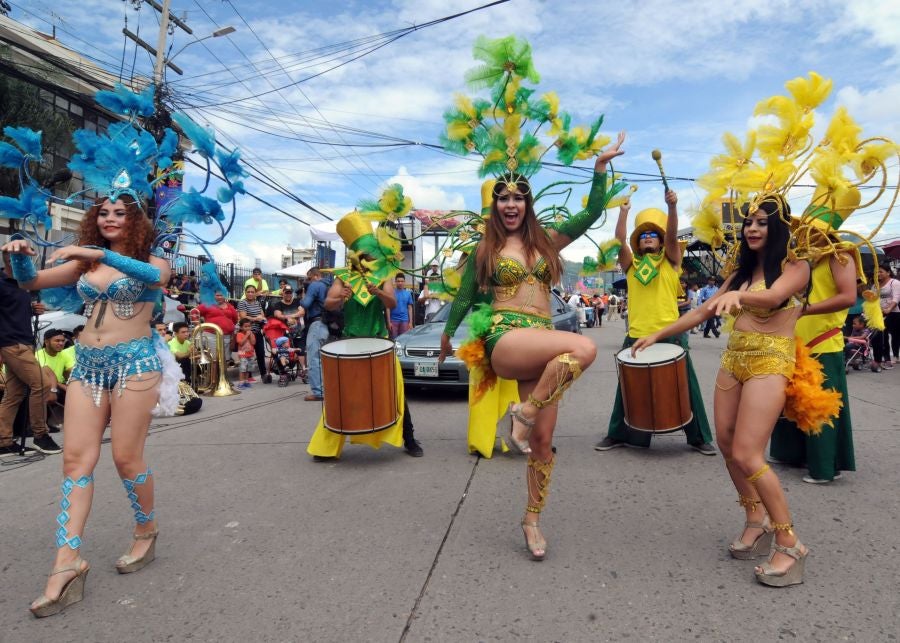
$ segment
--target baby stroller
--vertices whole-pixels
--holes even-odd
[[[851,369],[858,370],[868,365],[872,357],[870,339],[874,331],[868,328],[860,336],[845,336],[845,343],[844,354],[846,361],[845,372],[849,373]]]
[[[303,376],[301,365],[299,343],[299,332],[289,328],[284,322],[276,318],[268,318],[263,330],[269,349],[269,357],[268,366],[269,372],[274,372],[279,374],[278,386],[285,387],[291,381]]]

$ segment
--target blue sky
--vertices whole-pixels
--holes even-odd
[[[473,65],[470,48],[477,35],[504,36],[512,33],[530,40],[541,79],[539,91],[555,90],[577,123],[605,114],[604,134],[627,130],[626,155],[617,163],[617,170],[651,173],[656,169],[649,151],[660,148],[668,175],[689,178],[703,174],[725,130],[743,136],[757,100],[783,91],[784,81],[813,70],[834,80],[833,94],[820,110],[822,126],[838,105],[846,105],[868,135],[900,136],[900,0],[698,1],[597,2],[517,0],[412,33],[371,54],[318,77],[251,101],[243,98],[294,82],[325,68],[281,69],[303,52],[414,25],[484,4],[486,0],[405,0],[354,2],[292,2],[175,0],[172,9],[193,27],[194,37],[176,32],[172,51],[225,25],[235,26],[235,34],[191,45],[176,57],[186,76],[167,75],[177,99],[183,106],[238,101],[188,113],[198,121],[214,125],[225,143],[238,143],[247,158],[293,192],[336,220],[360,199],[375,196],[386,183],[401,181],[417,208],[480,208],[476,163],[419,146],[362,148],[300,142],[296,136],[309,136],[340,144],[354,138],[336,134],[329,125],[338,124],[419,142],[437,143],[442,127],[441,113],[464,88],[463,73]],[[124,15],[130,28],[155,44],[158,14],[147,7],[136,13],[129,3],[93,0],[78,3],[14,2],[12,17],[48,32],[51,9],[58,16],[59,40],[118,69],[122,64]],[[264,268],[274,268],[286,246],[310,246],[308,227],[245,198],[233,234],[214,252],[220,261],[261,259]],[[312,224],[324,219],[251,179],[248,189]],[[691,181],[673,180],[670,185],[679,192],[683,223],[702,195]],[[663,205],[660,182],[640,182],[633,210]],[[868,212],[857,212],[844,227],[867,233],[880,217],[878,203]],[[124,71],[148,74],[152,62],[127,45]],[[575,261],[590,253],[590,243],[580,242],[565,251]],[[546,169],[534,182],[538,185],[565,178]],[[600,241],[611,236],[615,212],[595,238]],[[888,224],[884,236],[900,237],[900,220]],[[799,209],[810,190],[799,190],[791,196]],[[282,134],[277,136],[254,131],[247,126]]]

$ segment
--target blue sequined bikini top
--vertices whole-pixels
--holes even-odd
[[[497,261],[492,280],[495,285],[509,287],[518,285],[526,281],[532,283],[537,280],[549,286],[552,277],[549,267],[542,256],[530,271],[517,259],[501,255]]]
[[[158,302],[163,292],[159,289],[153,289],[147,288],[145,282],[129,277],[124,277],[113,280],[103,291],[97,288],[82,274],[76,285],[78,293],[85,303],[84,315],[90,318],[94,307],[98,302],[104,303],[108,301],[112,304],[114,314],[119,318],[128,319],[134,316],[134,304],[140,302]]]

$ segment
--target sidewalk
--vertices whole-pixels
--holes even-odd
[[[557,434],[558,462],[542,525],[549,544],[546,562],[530,562],[518,524],[525,503],[524,460],[502,455],[486,461],[466,454],[465,395],[410,392],[410,407],[426,457],[410,458],[400,449],[347,446],[339,463],[314,463],[304,451],[321,406],[302,400],[308,389],[297,382],[283,388],[259,384],[238,396],[205,399],[200,414],[153,423],[145,453],[157,477],[160,536],[156,561],[138,574],[119,576],[112,565],[129,543],[131,513],[106,444],[96,473],[95,500],[82,554],[92,565],[84,601],[58,616],[36,621],[27,611],[51,564],[61,462],[57,455],[19,469],[0,468],[0,548],[4,560],[0,604],[5,617],[0,641],[69,641],[454,641],[487,640],[630,641],[885,640],[898,636],[897,536],[900,447],[900,368],[878,374],[862,371],[849,374],[858,470],[827,486],[802,483],[803,470],[779,468],[801,539],[811,548],[805,585],[782,590],[759,586],[753,578],[753,562],[732,560],[725,547],[740,531],[742,515],[719,457],[705,457],[687,448],[682,433],[656,437],[650,450],[620,449],[598,454],[591,446],[604,435],[615,387],[613,355],[621,344],[625,324],[605,321],[602,328],[584,330],[600,347],[597,363],[572,388],[561,408]],[[724,340],[691,335],[692,354],[711,419],[713,382]]]

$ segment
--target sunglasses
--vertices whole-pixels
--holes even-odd
[[[639,235],[639,239],[655,238],[659,238],[659,233],[654,231],[647,231],[649,232],[644,232]]]

